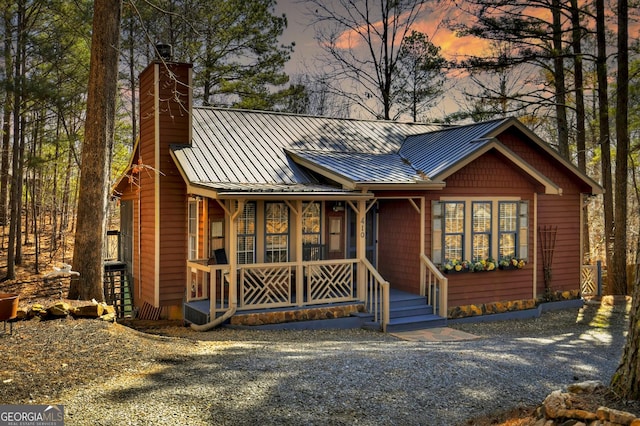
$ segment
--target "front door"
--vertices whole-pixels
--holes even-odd
[[[376,254],[377,240],[377,221],[378,207],[377,204],[368,210],[366,217],[366,227],[365,231],[366,245],[366,257],[375,268],[377,258]],[[356,236],[359,228],[356,223],[357,218],[355,212],[349,208],[348,215],[347,246],[348,254],[348,258],[356,258]]]
[[[327,211],[327,227],[326,225],[327,233],[327,259],[345,259],[345,213],[344,208],[337,204],[331,209]]]

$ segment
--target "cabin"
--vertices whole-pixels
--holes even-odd
[[[155,309],[161,317],[182,319],[199,329],[208,329],[224,321],[246,324],[358,315],[385,330],[402,320],[392,314],[394,295],[414,296],[428,311],[420,315],[446,321],[467,306],[487,306],[481,314],[491,313],[490,306],[540,300],[549,293],[579,295],[585,198],[603,192],[601,187],[571,164],[514,117],[461,126],[346,119],[193,106],[192,65],[156,59],[140,74],[140,135],[128,169],[112,191],[120,203],[123,237],[127,240],[126,263],[133,280],[133,297],[137,307]]]

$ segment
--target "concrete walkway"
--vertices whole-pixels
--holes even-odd
[[[390,333],[391,335],[406,341],[433,342],[443,342],[460,341],[477,339],[480,337],[472,334],[446,327],[438,327],[436,328],[432,328],[419,330]]]

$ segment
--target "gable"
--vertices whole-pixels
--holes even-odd
[[[572,164],[562,159],[553,149],[551,153],[540,149],[540,145],[524,137],[520,129],[513,127],[500,134],[497,138],[502,144],[537,170],[538,170],[561,187],[566,188],[572,187],[576,191],[584,193],[596,194],[600,194],[604,191],[597,183],[582,173]]]
[[[452,191],[459,193],[483,195],[488,194],[497,194],[511,196],[520,196],[525,193],[550,193],[544,184],[513,162],[501,152],[492,148],[474,160],[467,163],[446,178],[446,186],[448,193]]]

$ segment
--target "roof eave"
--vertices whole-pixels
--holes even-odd
[[[366,200],[374,198],[374,194],[367,192],[292,192],[277,191],[269,192],[239,191],[232,191],[228,192],[217,192],[217,198],[222,199],[240,199],[263,200],[269,200],[276,199],[281,200],[285,199],[290,200],[334,200],[338,201],[353,200]]]
[[[446,184],[444,181],[413,182],[372,182],[358,181],[356,184],[356,188],[370,190],[441,190],[445,188]]]

